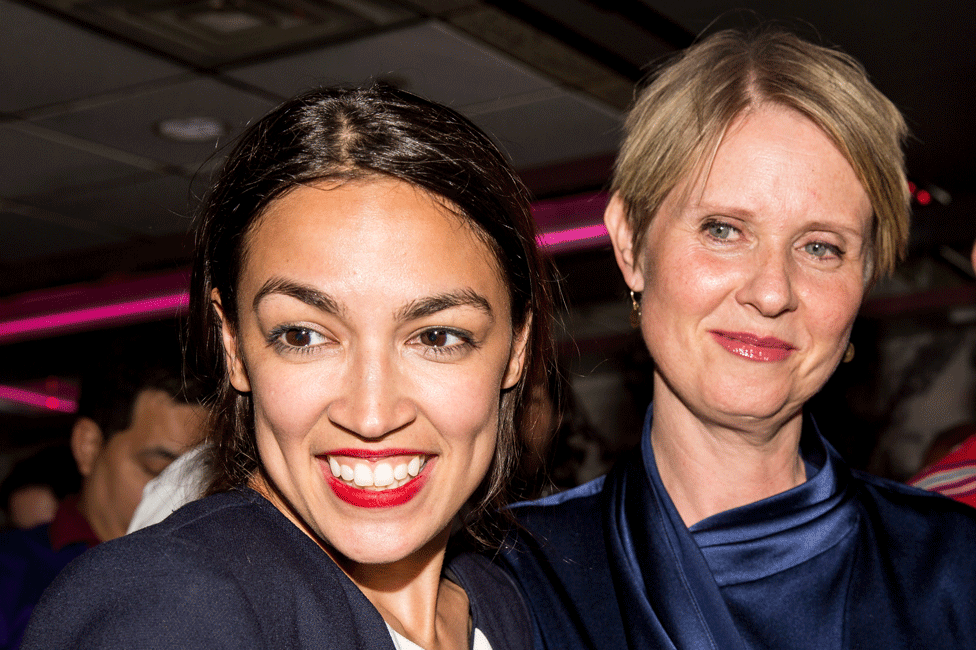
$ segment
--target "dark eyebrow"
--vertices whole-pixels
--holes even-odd
[[[414,301],[397,311],[395,316],[398,321],[408,321],[431,315],[452,308],[466,306],[475,308],[485,312],[493,321],[494,315],[489,301],[484,297],[469,288],[460,291],[441,294]]]
[[[343,311],[338,302],[328,295],[314,288],[287,280],[279,278],[271,278],[258,291],[253,300],[253,306],[256,311],[262,299],[271,294],[279,294],[286,295],[325,312],[339,316]]]

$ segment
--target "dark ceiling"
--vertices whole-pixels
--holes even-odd
[[[315,84],[386,79],[461,109],[497,138],[540,197],[600,188],[617,142],[621,116],[647,64],[688,43],[703,30],[776,18],[827,43],[838,44],[861,60],[879,86],[904,110],[914,133],[908,160],[913,180],[949,203],[917,211],[916,244],[924,250],[943,242],[962,248],[972,237],[976,125],[972,85],[976,63],[976,3],[890,1],[880,5],[833,0],[643,1],[526,0],[517,2],[466,0],[207,0],[0,0],[0,232],[0,296],[125,272],[169,267],[186,261],[185,233],[194,198],[228,139],[283,98]],[[215,117],[228,132],[217,140],[190,143],[167,140],[159,134],[162,119]]]

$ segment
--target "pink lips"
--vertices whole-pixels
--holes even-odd
[[[718,343],[732,354],[751,360],[765,362],[781,361],[787,358],[796,348],[790,344],[774,337],[759,337],[746,332],[731,332],[716,330],[709,331]]]

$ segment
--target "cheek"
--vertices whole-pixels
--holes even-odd
[[[269,435],[282,444],[298,444],[324,414],[328,397],[326,393],[327,387],[333,384],[320,372],[312,372],[313,366],[294,366],[267,364],[252,364],[248,369],[251,382],[256,434],[261,445]]]
[[[654,322],[663,319],[672,320],[688,317],[701,317],[712,311],[728,294],[735,281],[735,269],[719,260],[698,255],[691,251],[669,251],[665,246],[662,254],[656,256],[648,254],[644,261],[647,270],[643,303],[644,320]]]
[[[452,443],[467,444],[477,437],[483,437],[486,432],[494,436],[498,423],[501,383],[505,368],[498,368],[494,372],[462,373],[445,373],[439,377],[429,375],[416,383],[419,406],[434,426]]]
[[[863,296],[863,287],[860,277],[843,282],[824,282],[812,288],[805,297],[804,302],[808,307],[807,324],[812,335],[825,345],[835,348],[844,344],[860,308]]]

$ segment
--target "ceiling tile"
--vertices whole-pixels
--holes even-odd
[[[108,191],[50,197],[50,202],[44,207],[91,221],[135,235],[158,235],[189,232],[193,202],[190,193],[190,180],[176,176],[163,176],[119,186]]]
[[[81,230],[65,225],[0,210],[0,230],[3,234],[0,250],[0,263],[22,262],[34,258],[40,258],[116,243],[121,243],[122,239],[108,234]]]
[[[250,121],[259,117],[272,108],[276,102],[240,90],[206,77],[198,77],[184,81],[128,94],[115,100],[77,111],[44,118],[37,121],[42,126],[113,147],[151,159],[178,165],[192,165],[202,163],[221,146],[232,139]],[[188,143],[172,141],[157,135],[154,127],[161,119],[194,117],[198,116],[218,118],[229,129],[228,134],[218,143]]]
[[[492,100],[502,96],[525,93],[553,86],[550,82],[498,52],[436,22],[428,22],[412,27],[388,32],[358,40],[227,72],[232,76],[284,96],[290,96],[310,87],[343,83],[361,83],[374,79],[382,79],[436,101],[457,107]]]
[[[183,69],[162,59],[102,37],[94,33],[56,19],[45,13],[32,10],[5,0],[0,0],[0,74],[5,89],[0,94],[0,112],[14,112],[102,93],[180,73]]]
[[[60,191],[70,188],[120,179],[142,171],[129,165],[18,129],[15,124],[0,125],[0,151],[5,152],[0,158],[0,196],[13,198]]]
[[[516,168],[532,168],[616,151],[621,136],[622,115],[589,99],[563,92],[556,92],[538,100],[513,105],[495,110],[470,114],[471,119],[493,136],[502,148],[507,152]]]

